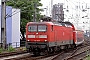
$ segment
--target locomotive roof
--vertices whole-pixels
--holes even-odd
[[[65,26],[65,24],[73,25],[73,24],[66,22],[61,22],[63,23],[59,22],[28,22],[27,25],[32,24],[42,24],[53,25],[64,26]]]
[[[71,23],[69,22],[60,22],[58,23],[58,22],[29,22],[27,23],[28,26],[29,24],[47,24],[47,25],[57,25],[60,26],[61,25],[61,26],[65,26],[64,24],[68,24],[71,25],[74,28],[74,30],[83,30],[80,27],[77,27]],[[60,24],[59,24],[60,23]]]
[[[28,22],[27,25],[32,24],[44,24],[51,25],[55,25],[51,22]]]

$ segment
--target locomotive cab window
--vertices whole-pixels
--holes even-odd
[[[47,30],[47,26],[45,25],[38,25],[38,32],[45,32]]]
[[[31,32],[36,32],[37,30],[37,26],[35,25],[29,25],[28,27],[28,31]]]

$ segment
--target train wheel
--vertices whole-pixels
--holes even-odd
[[[40,54],[40,52],[34,52],[32,53],[36,56],[39,56]]]
[[[41,54],[40,48],[36,47],[37,48],[33,48],[33,54],[36,55],[40,55],[40,52]]]
[[[66,44],[65,49],[68,49],[68,46]]]
[[[58,52],[62,51],[61,50],[60,45],[58,48]]]
[[[71,44],[69,44],[68,46],[69,50],[71,48]]]
[[[48,55],[48,50],[45,50],[44,55]]]
[[[54,52],[57,52],[58,48],[59,47],[54,47]]]
[[[53,50],[52,50],[51,46],[49,49],[48,47],[48,54],[51,54]]]
[[[77,46],[74,44],[72,44],[71,47],[74,48]]]
[[[48,51],[49,50],[45,49],[40,50],[43,51],[39,54],[42,55],[48,55]]]

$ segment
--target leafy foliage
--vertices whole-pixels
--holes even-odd
[[[39,2],[42,0],[8,0],[10,1],[6,3],[6,5],[11,6],[14,8],[19,8],[21,11],[21,21],[20,23],[21,27],[20,25],[21,29],[20,29],[22,34],[24,34],[25,30],[25,29],[27,22],[33,21],[33,19],[35,11],[35,5],[36,7],[36,16],[37,16],[36,20],[39,21],[39,20],[42,15],[41,16],[40,11],[42,11],[42,9],[38,9],[40,8],[38,7],[43,5]],[[23,36],[24,38],[24,35]]]
[[[9,46],[8,51],[9,52],[14,52],[15,50],[16,49],[11,46]]]
[[[0,49],[0,53],[2,53],[3,49],[1,47]]]

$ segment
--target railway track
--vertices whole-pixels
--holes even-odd
[[[39,56],[29,55],[31,54],[23,56],[15,58],[7,59],[5,60],[38,60],[46,58],[52,56],[57,55],[57,53],[53,54],[51,54],[43,56]],[[61,54],[63,53],[62,51]]]
[[[86,52],[90,50],[90,46],[86,47],[83,50],[81,49],[82,51],[81,52],[80,51],[79,52],[77,52],[78,49],[74,50],[73,51],[71,50],[71,51],[69,51],[69,53],[67,53],[64,51],[58,54],[55,54],[55,55],[49,55],[49,56],[37,56],[37,57],[36,56],[31,56],[30,54],[29,55],[28,54],[23,56],[25,56],[17,57],[17,58],[6,59],[6,60],[72,60],[73,59],[74,60],[74,59],[77,60],[76,57],[79,58],[77,56],[79,56],[81,54],[82,55],[82,54],[85,54],[84,56],[87,54]],[[65,56],[61,58],[59,56]],[[52,56],[52,58],[48,58],[48,57],[51,57]],[[66,57],[65,55],[67,55]],[[80,58],[81,59],[82,56]],[[48,59],[46,59],[47,57]],[[73,53],[72,52],[73,52]],[[77,52],[77,53],[76,52]],[[55,55],[56,55],[56,56]],[[55,56],[55,57],[54,56]],[[57,56],[58,56],[58,57]],[[59,59],[58,59],[59,58]]]
[[[88,55],[86,55],[82,57],[77,60],[83,60],[87,58],[88,57],[90,56]]]
[[[90,46],[86,48],[84,48],[86,49],[82,51],[70,56],[67,57],[63,60],[78,60],[83,57],[87,55],[87,51],[90,51]]]
[[[30,55],[27,55],[20,57],[9,59],[10,60],[48,60],[46,59],[52,60],[56,60],[57,58],[57,56],[65,56],[63,54],[67,53],[65,52],[67,51],[63,51],[58,54],[54,54],[43,56],[34,57]],[[73,54],[66,55],[68,56],[71,55],[69,56],[74,56],[72,55],[79,49],[84,47],[78,47],[77,49],[73,49],[73,53],[72,52],[72,48],[69,52],[70,52]],[[50,57],[52,58],[49,58]]]
[[[88,40],[86,40],[85,43],[78,47],[77,48],[77,49],[72,50],[65,53],[61,55],[61,54],[56,56],[56,57],[51,60],[83,60],[86,56],[87,58],[87,54],[89,54],[90,54],[90,41]],[[89,53],[87,53],[87,52],[88,52]]]
[[[87,50],[90,54],[90,44],[89,46],[90,41],[86,41],[85,43],[79,46],[75,49],[70,49],[67,51],[63,51],[58,54],[54,54],[43,56],[35,56],[28,54],[24,55],[20,57],[18,57],[7,59],[5,60],[81,60],[86,57],[88,56],[86,56],[87,54]]]
[[[9,56],[21,54],[26,53],[28,52],[24,50],[25,51],[23,51],[11,52],[4,53],[0,53],[0,58]]]
[[[79,60],[85,58],[87,54],[87,50],[89,54],[90,52],[90,46],[87,47],[79,49],[81,50],[75,49],[77,50],[72,50],[68,52],[61,54],[58,55],[54,58],[51,60]]]
[[[40,60],[65,60],[63,59],[69,56],[73,56],[75,53],[79,53],[77,51],[82,48],[86,47],[86,45],[82,45],[80,46],[75,49],[69,49],[69,51],[67,51],[65,50],[58,54],[54,56],[55,55],[42,59],[38,59]],[[60,57],[58,56],[62,56]],[[57,58],[59,57],[59,59]],[[84,49],[83,48],[83,50],[84,50]],[[65,57],[65,55],[66,55],[66,56]]]

